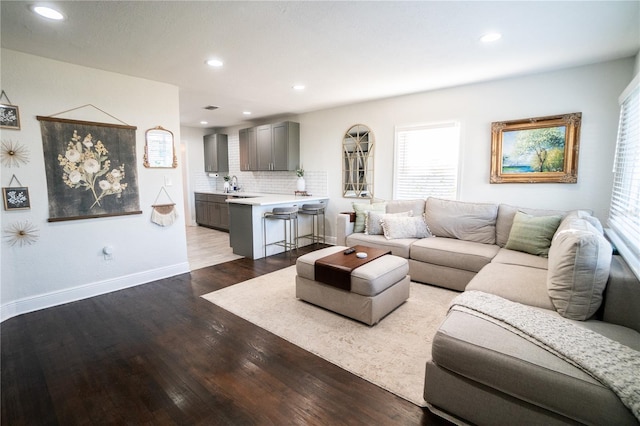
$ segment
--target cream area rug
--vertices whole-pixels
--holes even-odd
[[[201,296],[207,300],[317,355],[338,366],[419,406],[426,406],[423,396],[424,378],[427,359],[431,359],[431,343],[436,330],[445,317],[450,302],[459,293],[427,285],[411,282],[410,298],[398,308],[372,327],[304,302],[295,297],[295,265]]]

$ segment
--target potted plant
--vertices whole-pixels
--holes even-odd
[[[224,181],[224,193],[229,192],[230,185],[229,182],[232,176],[226,175],[223,177]]]
[[[297,191],[301,192],[305,191],[306,183],[305,184],[304,174],[305,172],[303,168],[299,168],[297,169],[296,170],[296,174],[298,178],[296,183]]]

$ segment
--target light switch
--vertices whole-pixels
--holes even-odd
[[[165,186],[171,186],[173,185],[172,180],[170,176],[165,176],[164,179],[165,182]]]

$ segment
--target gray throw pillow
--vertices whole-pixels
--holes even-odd
[[[378,211],[384,213],[386,207],[386,203],[375,203],[371,204],[359,203],[353,203],[353,208],[356,214],[356,217],[354,225],[354,233],[360,233],[364,232],[365,227],[366,213],[368,211]]]
[[[553,240],[549,253],[547,284],[548,293],[555,308],[564,317],[575,320],[586,320],[593,316],[600,306],[603,299],[602,295],[608,280],[612,257],[612,247],[602,234],[585,219],[573,219],[567,227],[557,233]]]
[[[393,216],[389,216],[382,220],[382,226],[385,238],[388,239],[413,238],[422,238],[431,237],[432,235],[423,216],[412,217]]]
[[[390,216],[397,216],[408,217],[413,216],[413,211],[408,211],[396,213],[382,213],[374,210],[366,211],[365,229],[364,233],[368,235],[382,235],[383,233],[381,222],[385,217]]]

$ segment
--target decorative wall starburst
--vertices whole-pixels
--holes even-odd
[[[22,164],[28,163],[29,159],[29,151],[27,147],[23,145],[16,141],[11,140],[7,141],[5,140],[1,142],[0,159],[3,166],[8,167],[18,167]]]
[[[38,227],[33,225],[30,221],[27,220],[15,222],[7,226],[3,231],[5,240],[12,246],[19,244],[19,246],[34,244],[39,238]]]

